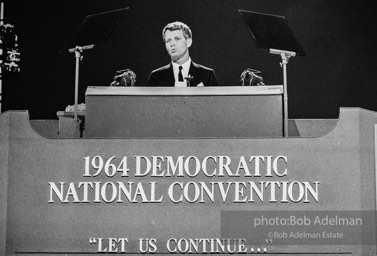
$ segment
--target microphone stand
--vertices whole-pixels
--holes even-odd
[[[68,49],[69,52],[74,52],[75,54],[76,63],[75,70],[75,91],[74,110],[74,121],[77,122],[78,120],[77,113],[78,97],[79,77],[79,62],[83,59],[83,55],[82,54],[84,50],[86,50],[94,48],[94,44],[90,44],[92,45],[81,46],[77,46],[74,48]]]
[[[297,56],[295,52],[279,50],[277,49],[269,49],[270,54],[277,54],[281,56],[282,61],[280,65],[283,69],[283,100],[284,104],[283,109],[284,107],[283,120],[284,118],[283,133],[284,137],[288,137],[288,101],[287,80],[287,65],[290,57],[292,57]]]

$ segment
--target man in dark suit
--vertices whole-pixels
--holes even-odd
[[[189,49],[192,43],[192,34],[190,28],[185,24],[181,22],[173,22],[166,25],[162,32],[163,41],[164,41],[166,49],[171,58],[171,63],[151,72],[148,82],[148,86],[173,86],[177,87],[196,86],[216,86],[217,84],[216,78],[214,70],[193,62],[189,55]]]

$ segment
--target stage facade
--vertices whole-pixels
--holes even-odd
[[[0,115],[0,216],[1,220],[0,255],[95,255],[99,253],[158,254],[208,253],[215,254],[271,253],[296,254],[340,254],[371,255],[376,254],[376,135],[377,113],[359,108],[341,108],[339,118],[334,127],[320,137],[282,137],[282,119],[271,118],[277,125],[268,126],[268,117],[260,130],[251,117],[258,116],[258,108],[248,115],[248,109],[223,110],[223,115],[215,108],[197,109],[211,104],[226,105],[230,98],[203,92],[199,95],[190,95],[187,91],[169,98],[158,93],[148,93],[133,90],[118,96],[108,93],[87,92],[87,111],[84,136],[73,138],[45,137],[33,129],[26,111],[8,111]],[[245,107],[245,101],[253,101],[255,94],[249,97],[233,94],[231,104]],[[90,101],[105,101],[109,97],[116,103],[112,109],[104,108]],[[144,105],[150,112],[153,107],[162,115],[142,115]],[[105,120],[118,121],[117,127],[111,130]],[[132,103],[136,107],[133,111],[120,107]],[[272,133],[254,135],[254,131]],[[92,110],[97,107],[97,115]]]

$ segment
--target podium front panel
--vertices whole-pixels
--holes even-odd
[[[277,137],[282,136],[282,86],[265,86],[263,87],[193,87],[185,88],[129,87],[88,87],[86,94],[86,110],[85,137],[182,137],[186,138],[195,137]]]

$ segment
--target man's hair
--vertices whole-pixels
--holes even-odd
[[[171,31],[180,30],[182,31],[184,36],[186,39],[191,38],[192,38],[192,33],[190,29],[187,25],[182,22],[177,21],[168,24],[164,27],[162,31],[162,37],[164,42],[164,37],[165,33],[167,30]]]

